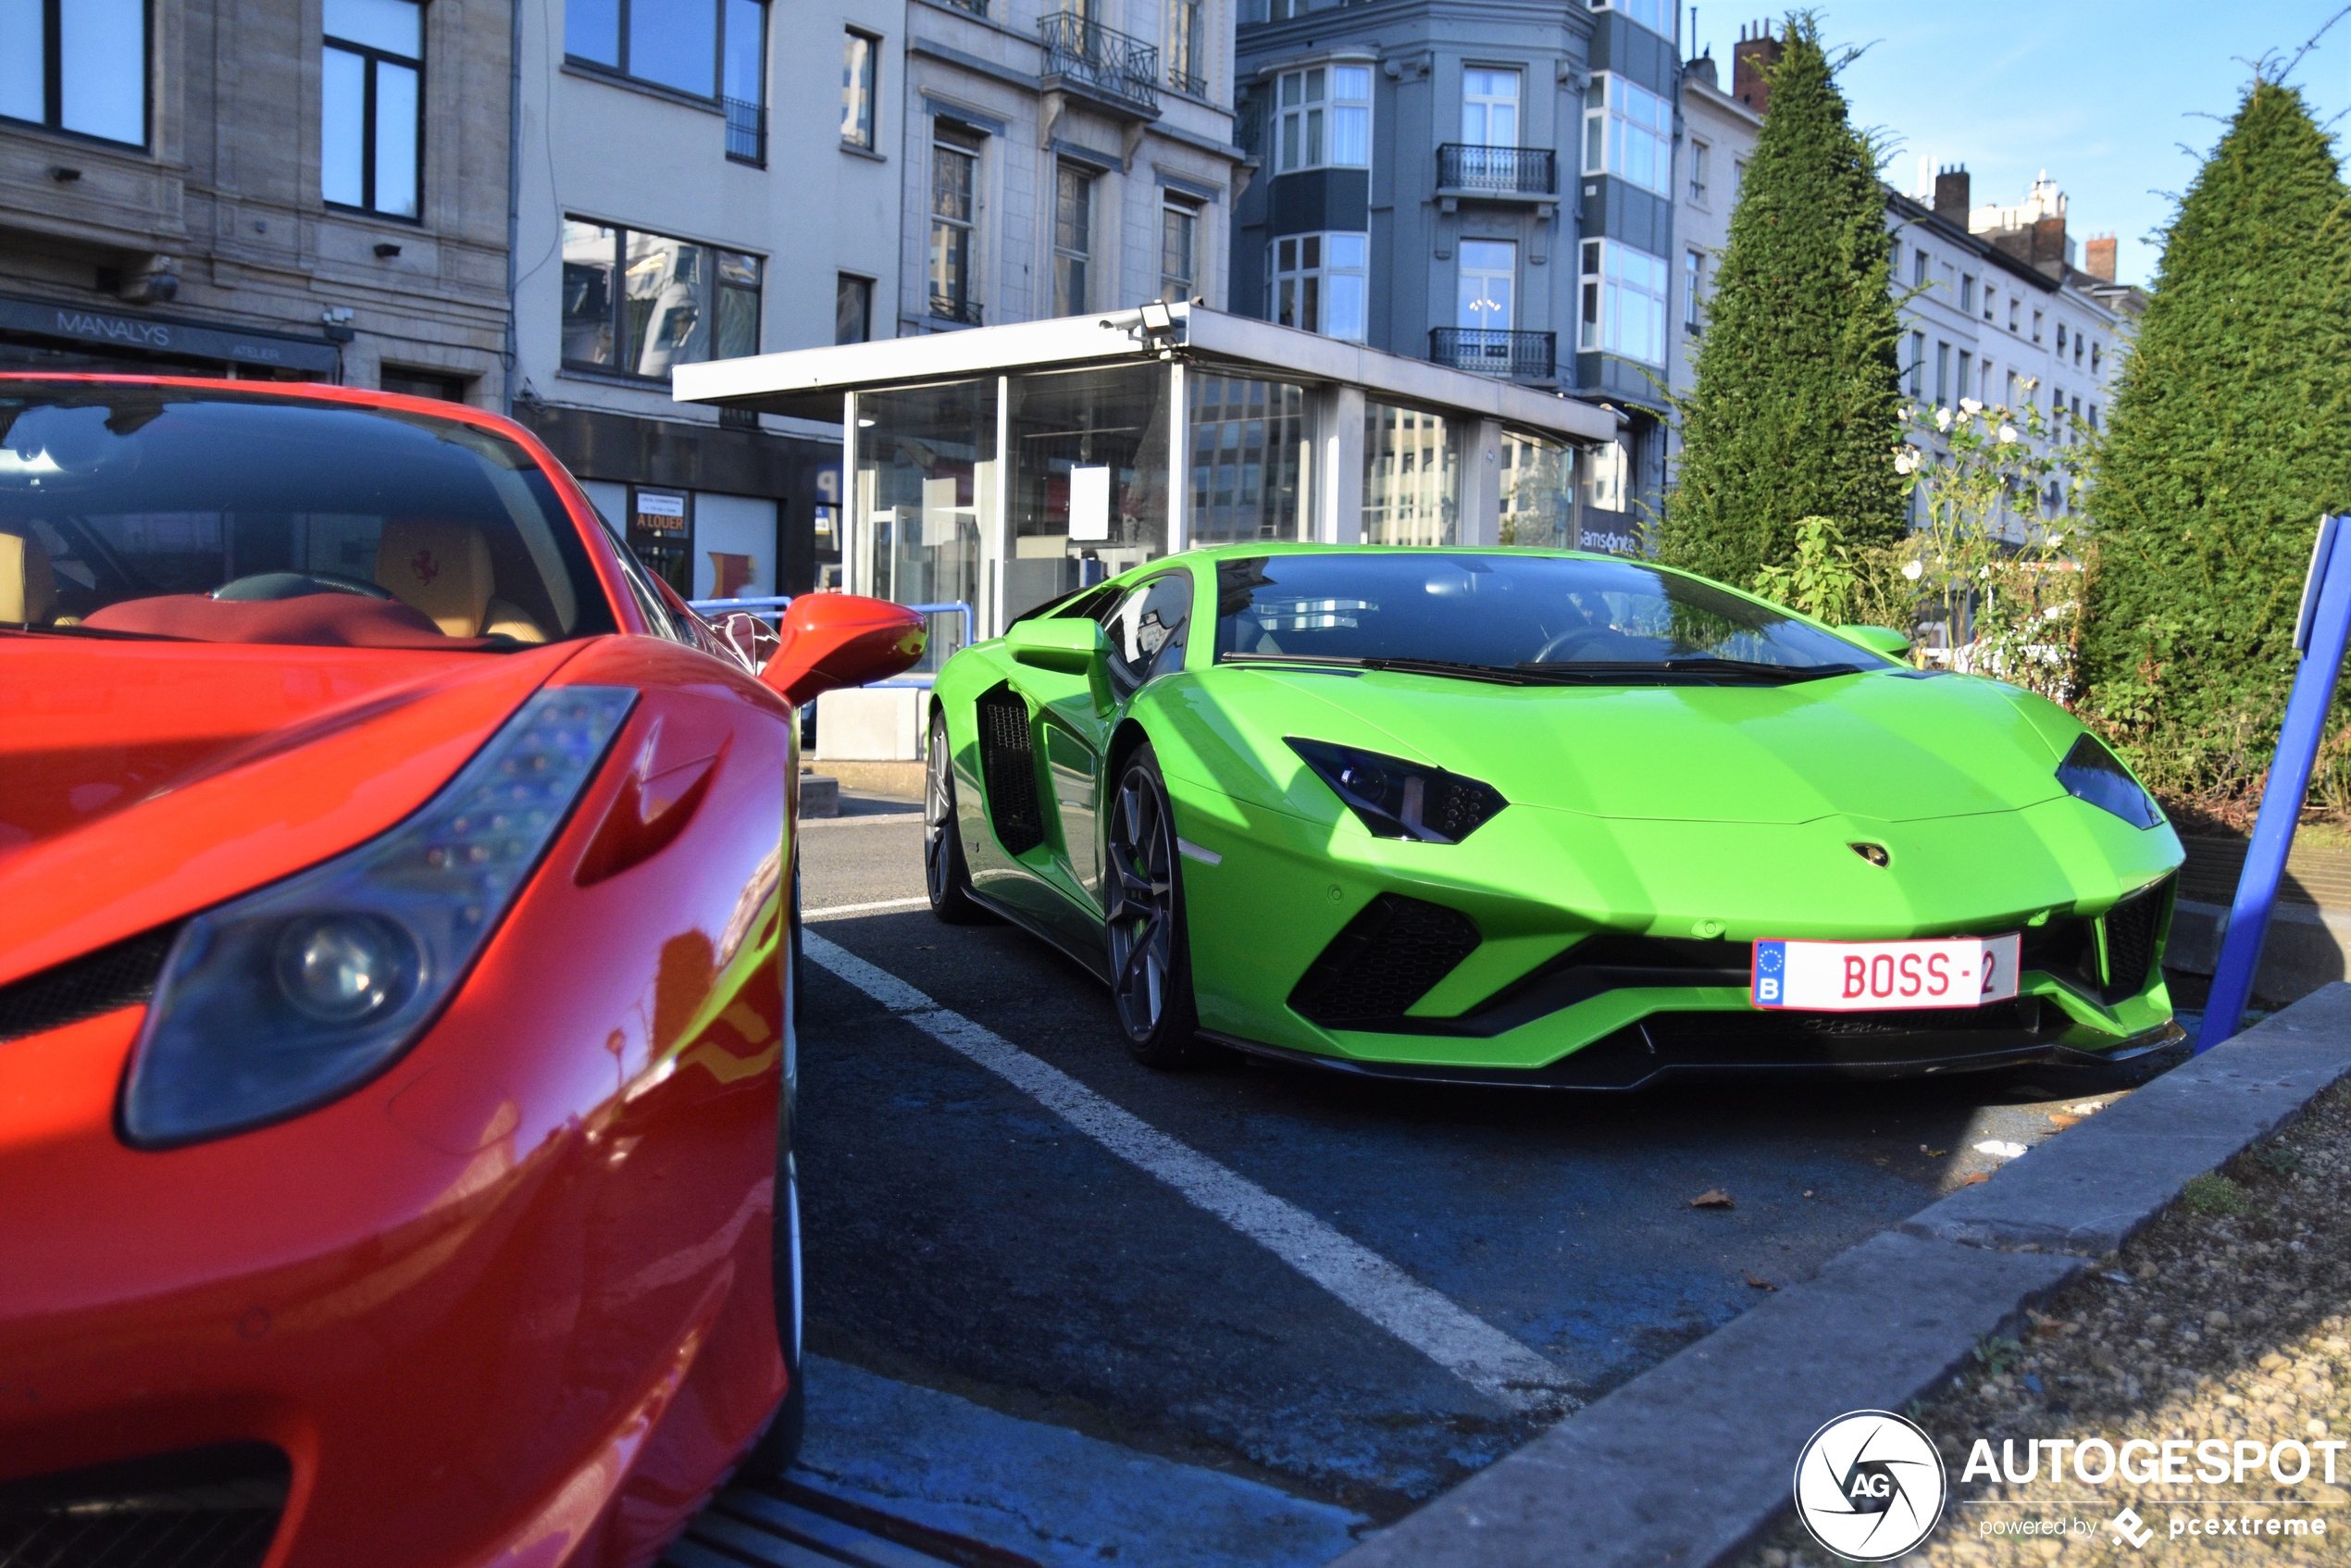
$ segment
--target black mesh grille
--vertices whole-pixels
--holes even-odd
[[[177,927],[141,935],[36,974],[0,989],[0,1040],[6,1040],[59,1027],[150,1000]],[[0,1566],[14,1568],[10,1560],[0,1557]]]
[[[1039,845],[1044,838],[1029,718],[1026,702],[1006,683],[985,693],[976,702],[983,781],[991,825],[1005,852],[1017,856]]]
[[[242,1442],[0,1485],[0,1564],[7,1568],[257,1568],[267,1555],[285,1504],[292,1471],[284,1454],[271,1445]]]
[[[2146,986],[2155,961],[2158,936],[2169,888],[2169,879],[2113,906],[2103,917],[2107,940],[2108,981],[2103,996],[2111,1003],[2134,995]]]
[[[1481,933],[1468,915],[1442,906],[1393,894],[1383,894],[1374,900],[1335,938],[1306,973],[1291,995],[1290,1006],[1304,1017],[1325,1027],[1348,1027],[1400,1016],[1457,966],[1481,942]]]
[[[1673,1012],[1653,1014],[1642,1022],[1662,1046],[1666,1040],[1723,1038],[1751,1041],[1816,1038],[1897,1037],[1906,1035],[2030,1031],[2039,1027],[2039,999],[2028,997],[1975,1007],[1847,1013],[1782,1010]]]

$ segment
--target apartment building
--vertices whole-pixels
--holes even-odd
[[[1674,171],[1675,12],[1669,0],[1574,0],[1460,8],[1411,0],[1326,6],[1309,0],[1248,0],[1236,43],[1242,139],[1263,167],[1239,201],[1232,248],[1235,311],[1558,392],[1607,400],[1624,416],[1619,441],[1579,458],[1574,521],[1550,537],[1598,548],[1636,549],[1638,506],[1654,499],[1662,470],[1661,382],[1666,378]],[[1399,432],[1367,432],[1367,439],[1411,444]]]
[[[503,405],[506,388],[509,16],[504,9],[392,0],[26,0],[0,7],[0,367],[179,373],[260,380],[318,380]]]
[[[818,585],[838,560],[839,426],[731,414],[676,404],[670,376],[678,365],[872,337],[876,297],[888,298],[897,264],[899,153],[883,131],[902,103],[903,0],[840,0],[824,11],[784,14],[762,0],[570,0],[519,8],[516,178],[515,412],[568,465],[648,565],[690,598],[793,592]]]
[[[903,218],[887,304],[896,336],[1005,324],[1197,297],[1222,305],[1233,194],[1247,156],[1233,143],[1231,0],[903,0],[905,87],[883,114],[902,151],[895,180]]]

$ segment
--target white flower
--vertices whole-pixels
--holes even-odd
[[[1908,580],[1916,581],[1922,577],[1924,568],[1921,561],[1914,559],[1906,563],[1902,568],[1902,574]]]
[[[2019,438],[2017,429],[2012,424],[2003,423],[1997,432],[1998,444],[2013,444]]]
[[[1951,410],[1947,407],[1938,407],[1935,413],[1935,421],[1939,429],[1947,432],[1952,426],[1953,418]]]
[[[1916,448],[1906,445],[1896,453],[1894,463],[1897,474],[1907,475],[1916,472],[1921,466],[1921,455]]]
[[[1984,403],[1972,398],[1962,398],[1959,403],[1959,407],[1963,413],[1972,416],[1982,412],[1984,406]]]
[[[2049,535],[2046,541],[2048,546],[2052,549],[2061,547],[2064,541],[2064,536],[2061,532]]]
[[[1988,565],[1979,568],[1979,578],[1987,579],[1990,575],[1990,569]]]

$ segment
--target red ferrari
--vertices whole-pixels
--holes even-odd
[[[217,1568],[626,1565],[648,1562],[746,1453],[785,1458],[798,1439],[798,1247],[792,1158],[795,703],[905,668],[921,652],[922,621],[901,607],[832,593],[798,599],[759,672],[630,556],[557,462],[519,426],[467,408],[392,395],[174,380],[0,377],[0,1562],[68,1565],[159,1561]]]

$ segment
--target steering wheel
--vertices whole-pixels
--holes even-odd
[[[280,571],[243,576],[214,590],[209,596],[215,600],[245,602],[278,601],[322,593],[339,593],[389,601],[394,595],[378,584],[341,574],[322,572]]]
[[[1578,646],[1616,635],[1611,628],[1584,625],[1567,628],[1546,642],[1528,663],[1550,663],[1555,656]]]

